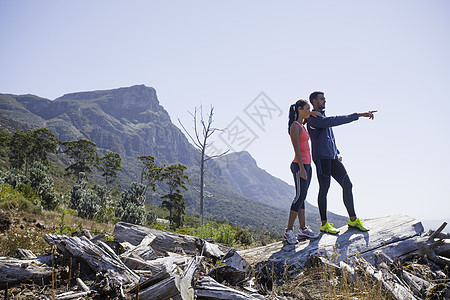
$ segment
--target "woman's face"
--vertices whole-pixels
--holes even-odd
[[[298,109],[298,113],[300,118],[307,119],[309,117],[310,113],[310,106],[309,104],[305,104],[302,109],[300,106]]]

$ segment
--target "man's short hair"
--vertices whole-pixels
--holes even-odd
[[[309,99],[311,104],[314,104],[312,103],[314,99],[316,99],[318,95],[322,94],[323,96],[324,92],[320,91],[314,91],[314,92],[310,94]]]

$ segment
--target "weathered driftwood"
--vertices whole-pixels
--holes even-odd
[[[196,257],[192,257],[187,264],[184,271],[183,275],[180,280],[180,295],[183,300],[190,300],[194,299],[194,294],[193,281],[195,273],[201,261],[202,257],[198,256]]]
[[[182,276],[172,273],[170,277],[158,282],[150,287],[145,289],[141,288],[139,294],[139,299],[158,299],[179,298],[185,300],[190,300],[194,299],[194,290],[192,284],[195,273],[201,260],[201,257],[194,257],[189,260],[186,266],[184,272]]]
[[[225,281],[233,285],[245,279],[251,269],[251,267],[234,249],[230,249],[224,256],[222,259],[224,264],[218,266],[210,271],[208,275],[214,278],[220,282]]]
[[[121,258],[128,257],[139,257],[143,259],[144,260],[152,260],[157,258],[155,252],[150,245],[154,238],[154,236],[152,236],[148,235],[144,237],[139,245],[127,251],[120,255]]]
[[[55,296],[55,299],[59,300],[63,300],[80,299],[81,297],[85,297],[90,295],[91,293],[91,291],[86,291],[80,292],[70,291],[68,292],[62,293]]]
[[[19,258],[20,259],[32,260],[37,258],[35,254],[30,250],[26,249],[20,249],[20,248],[16,250],[17,255]]]
[[[0,257],[0,286],[5,286],[7,282],[9,284],[20,282],[27,282],[31,281],[40,284],[42,284],[45,279],[49,278],[52,274],[52,269],[46,265],[40,263],[36,260],[21,260],[12,258],[4,257]]]
[[[413,251],[417,250],[416,240],[418,236],[423,230],[422,224],[418,221],[408,216],[398,215],[380,218],[365,220],[365,225],[371,230],[367,232],[361,232],[355,229],[346,227],[341,227],[339,235],[322,234],[318,239],[305,241],[301,242],[296,245],[290,245],[285,242],[278,242],[261,247],[238,251],[238,253],[252,265],[263,262],[270,264],[278,265],[281,270],[283,265],[289,265],[295,268],[302,268],[310,256],[320,253],[327,258],[335,257],[338,263],[350,258],[363,257],[372,264],[375,260],[374,251],[378,250],[386,254],[391,257],[400,257]]]
[[[167,265],[175,264],[176,265],[184,265],[187,261],[187,257],[176,254],[171,254],[170,256],[166,257],[159,258],[154,260],[146,261],[140,258],[128,257],[122,258],[123,262],[132,270],[146,270],[150,271],[154,274],[158,273],[164,270],[164,268],[167,268]]]
[[[402,277],[405,282],[409,288],[413,291],[416,296],[421,297],[425,296],[429,290],[435,286],[435,284],[431,282],[425,280],[403,269],[402,273]]]
[[[431,240],[436,238],[442,231],[446,226],[448,224],[445,222],[443,222],[439,228],[434,232],[430,235],[429,239]]]
[[[225,254],[221,249],[221,248],[218,244],[214,244],[209,242],[205,240],[201,240],[202,246],[201,244],[202,251],[202,255],[215,259],[219,259],[223,257]]]
[[[151,240],[150,245],[158,256],[166,256],[168,252],[181,253],[191,255],[197,255],[199,254],[196,247],[196,242],[197,238],[187,235],[153,229],[143,226],[120,222],[115,225],[113,236],[114,234],[115,241],[122,242],[126,241],[136,246],[140,244],[145,237],[149,236]]]
[[[180,281],[180,275],[174,275],[174,276],[167,278],[148,288],[139,292],[139,299],[145,300],[148,299],[152,299],[159,300],[172,298],[180,293],[180,287],[179,289]]]
[[[391,272],[385,272],[378,270],[375,268],[363,258],[359,258],[356,263],[366,274],[368,277],[381,282],[385,290],[387,290],[391,296],[395,299],[401,300],[408,299],[417,299],[407,286],[405,286],[402,282],[396,275]]]
[[[117,289],[123,285],[127,286],[128,285],[136,284],[140,277],[127,267],[119,258],[112,249],[102,242],[100,240],[97,245],[93,243],[85,237],[69,237],[60,235],[46,234],[43,239],[48,243],[57,247],[62,252],[67,251],[74,256],[83,260],[97,273],[102,274],[113,287]]]
[[[195,287],[195,291],[196,299],[210,299],[233,299],[237,300],[260,299],[264,299],[264,297],[260,295],[248,294],[244,292],[228,287],[224,285],[220,284],[212,278],[208,276],[203,276],[197,283]]]
[[[90,291],[90,288],[79,278],[76,279],[78,287],[82,290],[86,292]]]

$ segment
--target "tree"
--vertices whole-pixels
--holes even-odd
[[[193,118],[194,128],[194,137],[188,132],[179,119],[178,120],[180,124],[195,146],[200,153],[200,207],[201,223],[203,227],[204,221],[204,215],[203,211],[204,205],[204,177],[206,169],[205,164],[208,160],[220,157],[226,154],[229,150],[217,155],[207,156],[206,154],[207,148],[211,146],[214,143],[209,143],[208,140],[217,130],[221,131],[222,130],[212,127],[214,111],[214,109],[211,105],[210,113],[207,116],[207,121],[204,120],[202,107],[199,108],[195,107],[194,114],[190,113]],[[196,116],[199,115],[200,119]]]
[[[45,164],[48,162],[47,153],[56,153],[58,141],[51,130],[47,128],[38,128],[30,131],[29,135],[32,137],[33,143],[31,148],[31,152],[32,160],[30,163],[34,163],[35,161],[39,161]]]
[[[73,141],[66,141],[61,143],[64,148],[63,153],[67,153],[74,162],[65,169],[67,173],[76,175],[78,180],[80,180],[79,173],[91,173],[92,171],[91,166],[98,166],[98,156],[97,151],[93,148],[97,147],[95,143],[87,139],[82,139],[77,140]]]
[[[6,129],[2,127],[0,129],[0,156],[7,156],[7,151],[9,144],[10,141],[12,137],[12,134]]]
[[[118,207],[116,208],[115,215],[125,222],[136,224],[142,224],[146,221],[146,216],[144,204],[146,198],[145,195],[146,186],[142,184],[136,182],[132,182],[129,189],[121,193],[121,196],[118,202]]]
[[[25,165],[25,176],[27,176],[29,167],[33,165],[34,162],[38,161],[45,164],[48,163],[47,154],[52,152],[55,153],[57,148],[57,140],[51,130],[47,128],[40,128],[23,132],[24,131],[16,131],[9,141],[9,154],[8,154],[12,168],[19,170]]]
[[[162,177],[167,184],[169,188],[169,193],[162,196],[163,199],[165,199],[162,203],[162,207],[168,208],[169,212],[169,216],[170,226],[173,228],[177,228],[182,226],[183,221],[183,217],[185,213],[185,206],[184,197],[181,193],[180,188],[187,190],[186,184],[189,180],[188,176],[183,173],[188,168],[181,164],[176,164],[165,167],[162,172]]]
[[[105,178],[106,185],[113,183],[116,178],[117,178],[117,171],[121,171],[121,156],[117,153],[113,152],[109,152],[99,159],[100,165],[99,163],[99,167],[103,172],[102,176],[106,177]]]
[[[162,179],[162,171],[163,167],[159,167],[155,162],[155,160],[153,156],[149,155],[145,155],[141,156],[138,156],[138,160],[143,164],[143,166],[141,174],[141,183],[142,185],[146,181],[144,194],[147,191],[148,187],[151,187],[153,192],[157,191],[156,190],[156,182],[161,181]]]
[[[101,194],[99,197],[99,191],[97,191],[97,194],[91,190],[87,188],[86,174],[82,172],[78,176],[78,180],[71,190],[71,197],[69,207],[77,210],[78,216],[82,218],[93,219],[98,216],[101,211]]]
[[[59,203],[59,200],[55,194],[53,188],[53,181],[47,174],[47,167],[43,163],[39,162],[35,162],[30,170],[30,174],[29,178],[30,184],[32,189],[37,192],[41,200],[41,203],[44,208],[48,210],[54,210]]]

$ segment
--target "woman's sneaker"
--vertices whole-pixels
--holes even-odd
[[[355,228],[360,229],[358,230],[365,232],[370,230],[366,228],[365,228],[362,223],[360,219],[358,217],[356,220],[352,222],[353,221],[349,220],[348,225],[348,226],[352,228]]]
[[[338,234],[340,231],[333,227],[333,223],[330,223],[328,222],[323,225],[320,226],[320,231],[332,234]]]
[[[293,234],[293,230],[286,230],[284,234],[284,238],[286,239],[289,244],[296,244],[297,242],[297,237],[296,239],[294,232]]]
[[[299,239],[300,238],[305,238],[314,239],[318,237],[319,235],[319,233],[316,233],[314,232],[306,226],[304,229],[300,228],[297,235]]]

